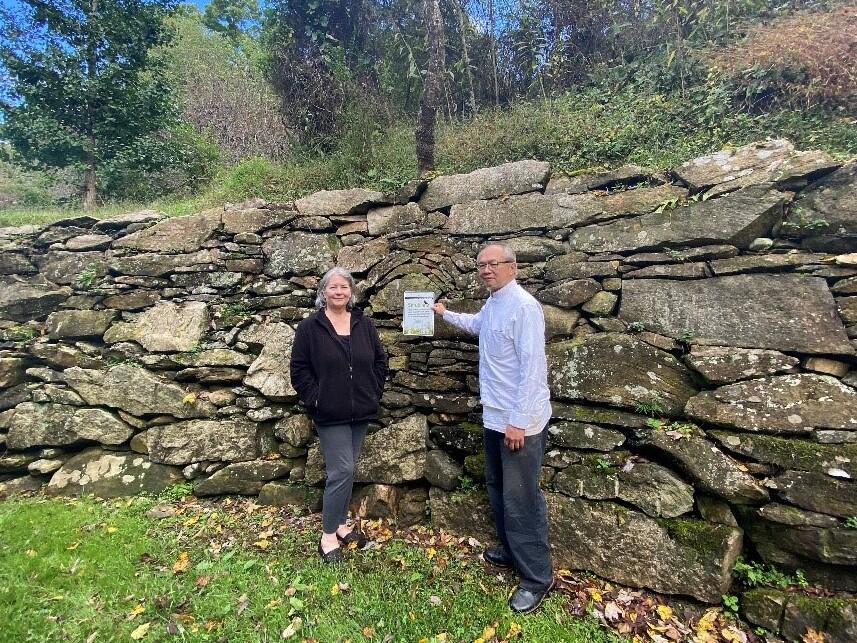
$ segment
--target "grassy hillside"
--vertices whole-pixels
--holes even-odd
[[[799,149],[823,149],[840,158],[857,157],[857,117],[842,110],[783,108],[756,115],[732,107],[729,98],[716,87],[699,86],[682,96],[678,92],[659,94],[631,86],[614,92],[591,88],[552,99],[520,102],[505,110],[484,110],[469,120],[441,123],[438,130],[437,167],[439,173],[467,172],[480,167],[526,158],[548,160],[560,171],[571,172],[598,167],[612,167],[628,162],[663,170],[702,154],[771,137],[789,137]],[[353,128],[346,133],[338,150],[329,154],[298,153],[290,163],[276,164],[261,158],[249,159],[221,171],[204,192],[188,197],[169,197],[149,203],[113,203],[91,214],[102,216],[143,208],[157,209],[172,215],[185,214],[225,202],[260,197],[277,202],[293,199],[318,190],[359,186],[386,191],[414,178],[416,166],[412,122],[397,122],[384,129]],[[74,208],[15,206],[0,211],[0,226],[46,222],[79,213]]]

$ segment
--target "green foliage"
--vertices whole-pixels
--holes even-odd
[[[464,475],[460,475],[458,478],[458,491],[462,493],[468,493],[475,490],[479,488],[479,486],[470,476]]]
[[[659,396],[653,395],[647,400],[639,401],[635,406],[636,413],[653,416],[657,415],[661,415],[666,411],[662,401]]]
[[[594,462],[596,470],[604,471],[609,470],[612,466],[609,460],[601,456],[595,458]]]
[[[645,328],[644,322],[636,321],[628,324],[628,331],[635,333],[644,332]]]
[[[12,98],[3,104],[3,135],[25,160],[48,167],[86,166],[92,172],[139,139],[158,131],[171,122],[174,111],[170,92],[165,81],[162,62],[151,54],[153,49],[166,43],[170,35],[163,27],[163,19],[175,5],[175,0],[144,0],[98,3],[88,0],[22,0],[19,13],[5,21],[0,47],[0,61],[10,76]]]
[[[747,562],[742,557],[736,561],[733,571],[733,576],[746,586],[751,587],[768,586],[782,589],[790,586],[807,587],[808,583],[802,571],[798,570],[793,574],[787,574],[773,566],[754,562]]]
[[[158,494],[157,499],[164,501],[177,501],[193,494],[193,485],[189,482],[182,482],[171,485]]]
[[[121,146],[114,157],[104,165],[101,177],[103,194],[113,198],[135,201],[149,201],[165,195],[186,195],[197,192],[208,184],[221,164],[220,149],[203,135],[196,134],[189,125],[183,124],[139,138],[131,144]]]
[[[98,265],[94,263],[91,263],[85,267],[77,276],[74,283],[75,287],[80,290],[89,290],[93,285],[98,276]]]
[[[734,615],[738,614],[739,606],[739,598],[734,595],[727,595],[721,595],[721,600],[724,607],[728,612]]]
[[[227,324],[235,324],[252,315],[252,309],[243,301],[238,301],[227,304],[220,313],[220,317],[223,322]]]
[[[18,325],[2,331],[2,338],[19,344],[23,344],[31,340],[36,337],[36,330],[30,326]]]
[[[257,0],[212,0],[205,7],[203,14],[203,24],[214,32],[221,33],[237,44],[248,34],[258,30],[261,14]]]
[[[849,529],[857,529],[857,516],[848,516],[844,521],[843,526]]]

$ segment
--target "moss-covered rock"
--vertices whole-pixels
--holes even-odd
[[[741,610],[747,621],[754,625],[764,628],[773,633],[779,633],[787,597],[786,593],[778,590],[762,588],[745,591],[741,596]]]

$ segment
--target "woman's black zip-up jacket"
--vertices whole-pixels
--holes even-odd
[[[351,354],[345,348],[322,308],[298,324],[293,346],[290,365],[292,384],[318,426],[365,421],[377,416],[387,370],[387,357],[374,324],[357,308],[351,310],[350,332]]]

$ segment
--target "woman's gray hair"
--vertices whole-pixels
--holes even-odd
[[[344,278],[350,286],[351,292],[351,298],[347,305],[349,311],[356,303],[356,286],[354,278],[348,270],[337,266],[327,271],[322,277],[319,283],[315,300],[315,305],[317,309],[325,308],[327,302],[324,293],[325,288],[332,277],[336,276]]]

